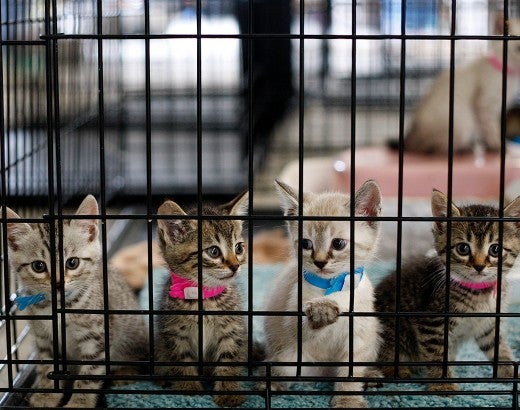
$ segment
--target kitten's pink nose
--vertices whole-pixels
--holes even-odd
[[[314,260],[314,264],[320,269],[322,269],[327,263],[327,261]]]
[[[474,269],[478,272],[480,273],[485,267],[485,265],[473,265]]]

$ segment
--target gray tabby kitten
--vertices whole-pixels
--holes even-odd
[[[451,226],[451,249],[447,255],[447,222],[437,221],[432,224],[437,257],[418,257],[403,265],[401,275],[400,312],[421,312],[444,313],[446,286],[449,286],[449,313],[496,313],[497,274],[498,256],[502,253],[501,311],[505,311],[508,287],[507,276],[520,250],[520,241],[518,233],[519,222],[507,222],[503,224],[503,246],[498,243],[499,222],[481,221],[452,221]],[[433,378],[441,378],[444,347],[444,318],[440,316],[413,316],[400,318],[399,337],[400,361],[428,361],[427,376]],[[468,340],[475,340],[489,360],[493,360],[495,345],[495,317],[450,317],[448,330],[449,360],[454,361],[461,345]],[[376,309],[381,312],[395,312],[396,273],[385,278],[376,288]],[[384,344],[380,351],[379,361],[394,362],[395,342],[395,318],[386,317],[382,320]],[[451,204],[452,217],[472,217],[495,218],[499,215],[498,210],[493,207],[482,205],[472,205],[459,207]],[[448,206],[447,196],[434,189],[432,196],[432,213],[434,217],[446,217]],[[504,327],[501,325],[498,360],[511,361],[513,356],[504,336]],[[504,209],[504,217],[520,217],[520,196]],[[446,382],[429,384],[428,389],[432,391],[457,391],[458,385]],[[498,368],[498,377],[513,377],[513,367],[504,365]],[[401,366],[399,372],[401,377],[409,377],[411,369]],[[450,283],[446,283],[446,259],[450,260]],[[392,377],[394,370],[393,365],[382,368],[384,374]],[[452,372],[448,371],[447,377],[452,377]]]
[[[63,222],[64,283],[60,281],[60,274],[58,268],[56,274],[57,304],[60,309],[62,292],[65,292],[65,309],[78,309],[99,310],[104,309],[102,269],[101,265],[102,253],[98,236],[98,219],[74,219]],[[25,295],[45,294],[43,301],[27,306],[28,315],[51,315],[51,253],[55,252],[57,265],[59,267],[58,230],[56,225],[56,250],[50,247],[50,232],[48,224],[29,224],[20,222],[7,224],[10,267],[22,286],[21,293]],[[90,362],[76,366],[69,365],[67,369],[78,375],[105,375],[106,368],[102,362],[105,358],[104,314],[76,313],[67,313],[65,317],[66,325],[66,359]],[[110,332],[110,361],[146,360],[148,352],[148,331],[143,317],[132,315],[111,315],[109,320]],[[139,309],[137,298],[128,285],[115,271],[110,271],[108,279],[109,309]],[[50,320],[30,320],[39,360],[53,360],[53,326]],[[32,393],[28,403],[33,407],[58,407],[63,401],[63,393]],[[55,369],[52,364],[37,364],[36,377],[33,388],[53,390],[55,382],[46,376]],[[98,394],[88,394],[77,391],[73,393],[64,406],[77,408],[94,407],[98,398]],[[76,215],[98,215],[98,206],[94,196],[88,195],[79,206]],[[102,385],[102,380],[74,380],[73,389],[99,389]],[[135,374],[138,369],[110,367],[118,374]],[[58,345],[61,353],[61,313],[58,317]],[[20,218],[15,212],[7,208],[7,217],[11,219]],[[91,364],[98,360],[101,364]]]
[[[202,220],[202,249],[199,249],[197,221],[192,219],[158,219],[158,239],[163,256],[170,271],[170,276],[164,285],[161,295],[160,309],[172,313],[167,315],[158,315],[156,337],[156,359],[161,362],[193,362],[194,366],[157,366],[157,373],[169,376],[197,376],[199,332],[197,315],[176,315],[175,311],[198,310],[198,287],[199,254],[202,259],[203,310],[208,311],[236,311],[242,308],[241,295],[234,282],[241,266],[247,259],[242,234],[242,222],[238,220],[206,219]],[[222,363],[213,369],[213,375],[230,377],[240,375],[242,368],[235,366],[226,366],[226,362],[242,362],[246,360],[247,338],[246,324],[243,316],[225,314],[203,316],[203,360]],[[202,212],[204,216],[247,215],[248,197],[247,191],[224,206],[216,207],[204,206]],[[245,402],[245,395],[216,394],[213,402],[222,407],[235,407]],[[203,390],[202,384],[196,380],[185,379],[173,382],[163,381],[164,385],[170,385],[179,390]],[[169,216],[187,215],[177,203],[167,200],[160,207],[157,214]],[[216,392],[236,391],[240,389],[240,384],[233,380],[223,381],[218,379],[213,387]],[[192,216],[196,215],[197,209],[187,212]]]
[[[304,220],[302,227],[302,241],[298,242],[298,221],[290,220],[287,225],[293,252],[291,260],[274,280],[272,288],[266,299],[266,310],[280,312],[296,312],[298,308],[298,282],[302,283],[302,302],[305,315],[302,325],[302,360],[306,362],[344,362],[345,366],[335,368],[303,367],[303,375],[330,375],[340,377],[349,377],[348,361],[351,350],[354,362],[372,362],[376,360],[380,344],[379,335],[379,322],[375,316],[359,317],[354,318],[353,332],[350,336],[349,318],[338,314],[350,311],[350,295],[352,290],[355,294],[354,303],[354,312],[374,312],[373,288],[367,274],[363,274],[363,266],[375,256],[381,225],[376,221],[355,221],[355,238],[351,238],[349,217],[350,213],[350,196],[342,193],[329,192],[316,194],[307,192],[303,194],[302,214],[307,217],[314,216],[344,217],[340,220]],[[267,360],[275,362],[297,362],[298,322],[296,316],[279,316],[265,317],[265,325]],[[371,180],[364,183],[353,196],[355,215],[375,217],[380,214],[381,194],[378,185]],[[334,390],[340,392],[359,392],[359,395],[335,395],[331,401],[331,408],[349,408],[368,407],[362,395],[363,384],[357,381],[335,382]],[[286,216],[298,216],[298,195],[293,188],[280,181],[276,181]],[[272,376],[296,376],[296,366],[272,366]],[[365,376],[366,366],[355,365],[353,372],[354,377]],[[350,290],[351,278],[351,255],[354,251],[355,272],[354,277],[354,289]],[[302,272],[298,271],[298,249],[301,245]],[[272,382],[273,390],[280,390],[284,388],[283,384]]]

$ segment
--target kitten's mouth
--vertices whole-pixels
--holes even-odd
[[[226,280],[231,279],[238,273],[236,272],[217,278],[220,280]]]
[[[317,273],[323,276],[329,276],[334,275],[334,272],[327,269],[321,269],[317,270]]]

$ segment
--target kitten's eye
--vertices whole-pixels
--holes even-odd
[[[302,248],[306,250],[311,250],[313,248],[313,244],[311,240],[307,239],[302,239],[301,244]]]
[[[497,258],[499,256],[500,250],[501,249],[499,244],[491,244],[488,251],[489,256]]]
[[[338,238],[336,238],[332,240],[332,245],[333,249],[339,251],[345,248],[346,246],[346,242],[344,239]]]
[[[235,251],[236,255],[240,255],[244,253],[244,244],[241,242],[240,242],[235,245]]]
[[[79,258],[75,257],[70,257],[72,258],[68,258],[65,264],[65,267],[69,270],[74,270],[77,268],[78,268],[80,262]]]
[[[31,266],[34,272],[38,273],[42,273],[46,271],[47,269],[46,263],[40,260],[39,260],[32,262]]]
[[[221,251],[219,247],[217,246],[212,246],[206,250],[207,253],[210,257],[215,258],[221,256]]]
[[[468,243],[460,243],[456,245],[456,251],[462,256],[466,256],[470,254],[471,249]]]

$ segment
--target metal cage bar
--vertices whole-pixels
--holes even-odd
[[[469,0],[403,2],[392,0],[358,2],[347,0],[295,1],[284,21],[275,21],[276,2],[267,0],[215,1],[118,0],[113,2],[69,0],[24,1],[2,0],[0,10],[0,83],[3,93],[0,109],[2,240],[0,339],[0,381],[1,405],[24,408],[28,394],[48,391],[30,387],[36,366],[51,365],[55,392],[73,393],[60,381],[94,380],[142,383],[180,379],[157,375],[156,368],[169,364],[155,359],[155,318],[161,315],[194,315],[198,317],[197,375],[189,379],[204,382],[230,379],[223,376],[206,377],[205,370],[223,364],[204,360],[205,318],[217,315],[243,315],[247,322],[247,361],[225,364],[247,368],[247,372],[235,378],[246,386],[242,391],[223,393],[259,397],[262,408],[277,408],[277,400],[286,396],[327,396],[327,401],[337,395],[368,397],[430,396],[435,393],[416,388],[416,383],[455,382],[470,385],[466,390],[449,393],[457,396],[506,397],[504,408],[518,409],[518,361],[499,361],[498,341],[504,331],[501,319],[519,319],[520,312],[501,311],[502,268],[499,262],[496,312],[472,314],[449,311],[449,286],[445,293],[445,310],[439,314],[403,310],[401,274],[406,236],[403,224],[447,222],[449,238],[452,223],[460,220],[448,210],[447,218],[405,215],[405,125],[412,108],[439,69],[447,69],[450,76],[447,196],[450,203],[454,194],[454,141],[456,66],[479,53],[461,42],[502,41],[504,61],[508,61],[507,43],[519,40],[514,36],[464,32],[458,28],[469,3],[486,15],[502,7],[505,23],[520,10],[509,2]],[[306,221],[343,221],[346,217],[310,216],[303,211],[307,183],[306,164],[314,154],[332,153],[349,147],[350,171],[348,184],[339,188],[351,194],[350,215],[354,215],[359,153],[364,147],[384,143],[383,136],[369,137],[358,128],[386,110],[395,114],[398,140],[397,215],[375,217],[349,216],[351,239],[357,237],[354,221],[378,221],[396,225],[396,252],[392,259],[396,266],[395,312],[356,312],[354,291],[350,293],[349,310],[339,315],[349,318],[349,345],[355,347],[354,323],[369,317],[395,321],[395,337],[398,341],[404,318],[441,317],[444,325],[444,359],[438,363],[401,360],[399,344],[394,348],[393,375],[382,380],[397,385],[389,389],[347,392],[312,388],[305,390],[275,390],[273,382],[379,382],[371,375],[356,376],[356,368],[382,364],[355,361],[352,347],[347,361],[315,362],[304,360],[303,345],[304,326],[303,279],[299,276],[297,310],[286,313],[256,309],[257,288],[253,252],[249,252],[245,307],[241,310],[203,311],[203,288],[198,286],[198,310],[171,312],[158,310],[152,245],[158,219],[157,204],[168,196],[196,202],[197,217],[179,216],[197,221],[198,249],[203,250],[203,220],[235,219],[246,221],[248,242],[253,244],[257,228],[295,221],[298,227],[297,243],[303,243],[303,226]],[[80,219],[69,208],[89,192],[99,197],[103,265],[103,310],[60,309],[56,279],[64,280],[62,230],[69,219]],[[51,233],[51,280],[52,306],[50,315],[36,317],[16,311],[12,296],[19,284],[9,265],[7,223],[48,223]],[[96,314],[104,316],[105,346],[110,346],[110,315],[139,315],[147,318],[151,353],[146,363],[113,359],[108,351],[103,362],[67,359],[67,316],[71,314]],[[109,309],[109,229],[118,222],[146,226],[141,235],[146,242],[147,302],[139,310]],[[273,155],[292,155],[297,161],[298,214],[283,217],[277,209],[257,210],[262,173]],[[449,326],[451,318],[495,318],[494,360],[449,361]],[[296,317],[298,350],[294,361],[270,362],[255,358],[255,322],[269,316]],[[499,218],[499,244],[503,242],[503,223],[516,220],[505,216],[508,69],[502,65]],[[203,216],[203,204],[209,199],[226,199],[245,187],[250,191],[248,215],[237,217]],[[45,320],[53,323],[53,360],[38,360],[26,347],[32,334],[27,320]],[[144,387],[140,384],[114,389],[108,385],[85,392],[128,397],[137,393],[157,397],[167,395],[199,396],[213,393]],[[409,379],[399,378],[399,367],[441,366],[442,379],[420,376]],[[492,366],[492,375],[449,378],[448,367]],[[347,117],[344,133],[334,139],[325,132],[336,111]],[[305,370],[314,367],[332,368],[349,367],[347,377],[306,375]],[[79,364],[104,365],[106,375],[80,376],[69,371]],[[121,376],[110,373],[118,365],[148,366],[142,374]],[[498,365],[513,365],[514,379],[499,378]],[[25,216],[20,222],[7,219],[6,206],[18,209]],[[277,376],[272,370],[277,366],[294,367],[294,376]],[[202,252],[198,252],[198,281],[204,278]],[[271,17],[275,23],[265,29],[259,21],[259,15]],[[301,245],[295,255],[299,272],[304,268]],[[494,390],[481,388],[480,383],[503,383]],[[429,45],[434,51],[417,52],[418,44]],[[312,109],[318,105],[322,111],[312,123]],[[275,133],[287,133],[286,141],[274,138]],[[271,47],[282,53],[261,55]],[[355,269],[354,252],[350,254],[351,271]],[[135,206],[119,213],[122,204]],[[293,128],[283,128],[292,116]],[[449,258],[445,277],[451,278]],[[256,391],[254,384],[264,382],[265,386]],[[194,366],[181,361],[177,366]],[[273,55],[281,60],[273,65]]]

